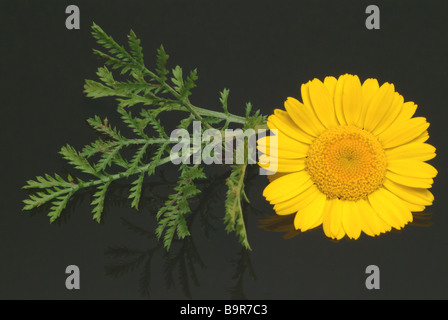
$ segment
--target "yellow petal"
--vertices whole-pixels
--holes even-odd
[[[403,106],[404,99],[401,95],[396,92],[394,92],[394,98],[391,105],[390,105],[389,109],[381,120],[376,127],[372,132],[373,134],[377,135],[384,131],[385,130],[394,122],[398,115],[400,113]]]
[[[429,164],[422,161],[411,159],[402,159],[398,160],[388,160],[387,169],[397,174],[411,177],[420,178],[433,178],[437,175],[437,171],[434,167]]]
[[[383,191],[383,195],[387,200],[390,205],[391,209],[393,208],[394,213],[397,215],[401,223],[401,227],[403,227],[408,223],[413,221],[413,216],[411,212],[404,202],[403,200],[402,200],[393,193],[388,190],[384,188],[379,188]]]
[[[383,186],[390,191],[400,198],[410,203],[418,205],[428,206],[432,204],[434,197],[430,191],[424,188],[414,188],[402,185],[392,181],[386,177],[383,182]]]
[[[338,80],[335,77],[331,76],[326,76],[324,80],[324,84],[326,87],[329,93],[332,100],[333,102],[336,87],[337,83]]]
[[[345,232],[350,239],[358,239],[361,233],[361,219],[359,210],[357,202],[351,201],[343,201],[342,224]]]
[[[378,215],[373,209],[370,203],[366,200],[362,199],[362,200],[357,201],[359,208],[360,217],[362,225],[362,231],[370,236],[376,236],[382,233],[387,232],[391,230],[391,226],[385,223]]]
[[[265,155],[261,155],[259,158],[260,162],[258,164],[260,167],[269,169],[273,167],[271,166],[277,167],[277,172],[296,172],[305,169],[305,159],[292,159],[272,157]]]
[[[344,228],[340,228],[339,233],[334,237],[338,240],[342,239],[345,235],[345,231]]]
[[[326,204],[323,213],[323,229],[326,236],[333,239],[341,239],[344,235],[344,231],[342,227],[342,204],[341,200],[334,198],[336,199],[327,199]]]
[[[412,117],[415,113],[417,108],[417,105],[413,102],[404,102],[399,114],[397,116],[392,125],[396,125],[397,124],[408,120],[412,118]]]
[[[381,219],[382,219],[391,226],[397,229],[401,229],[408,222],[412,220],[412,215],[410,211],[403,203],[399,203],[400,199],[393,195],[391,192],[384,188],[380,188],[368,196],[369,201],[373,208]]]
[[[366,79],[362,85],[363,105],[360,117],[358,123],[359,128],[364,128],[364,124],[367,111],[369,105],[373,97],[379,89],[379,85],[377,80],[369,78],[370,79]]]
[[[346,77],[343,92],[342,100],[342,104],[344,115],[345,120],[348,125],[357,125],[362,111],[363,105],[362,90],[361,83],[358,77],[349,75],[351,76]]]
[[[274,115],[271,115],[268,119],[268,125],[271,129],[275,128],[286,135],[287,135],[291,138],[303,143],[310,144],[314,139],[314,137],[306,133],[295,124],[295,123],[286,111],[278,109],[274,110]]]
[[[292,119],[298,127],[313,137],[317,137],[324,129],[324,128],[320,122],[316,117],[313,111],[297,100],[293,98],[289,97],[285,103],[285,108]]]
[[[282,149],[275,150],[275,151],[271,150],[270,146],[263,145],[262,143],[261,143],[257,145],[257,149],[268,156],[279,157],[277,158],[293,159],[297,159],[306,157],[306,154],[296,152],[288,150]],[[270,152],[273,151],[272,153]]]
[[[300,211],[311,203],[317,196],[323,195],[312,182],[309,187],[294,197],[290,199],[278,203],[274,205],[274,209],[278,215],[285,215]]]
[[[332,235],[333,234],[334,239],[340,239],[345,235],[344,230],[342,225],[342,221],[344,202],[343,200],[335,199],[333,210],[331,214],[331,221],[330,226]]]
[[[375,94],[372,98],[370,104],[368,105],[364,122],[364,128],[369,131],[372,132],[389,112],[392,103],[394,99],[394,88],[393,84],[384,83]]]
[[[300,142],[291,138],[283,133],[279,131],[276,137],[266,136],[261,138],[257,140],[257,149],[268,155],[274,154],[273,155],[277,154],[279,158],[288,158],[293,159],[298,158],[302,158],[306,157],[309,147],[309,145]]]
[[[302,170],[297,172],[291,173],[278,178],[273,181],[264,189],[263,194],[267,201],[273,204],[281,202],[292,198],[298,194],[304,191],[309,185],[310,176],[306,171]]]
[[[412,141],[426,131],[429,126],[429,124],[424,117],[417,117],[391,125],[390,127],[377,136],[385,148],[391,148],[399,146]]]
[[[409,142],[407,143],[424,143],[429,139],[429,135],[427,131],[424,131],[424,132],[420,134],[417,138],[413,139]]]
[[[403,202],[408,208],[411,212],[423,212],[426,207],[422,205],[417,205],[403,200]]]
[[[387,169],[385,176],[386,177],[391,180],[397,183],[407,186],[417,188],[431,188],[431,187],[433,183],[433,179],[431,178],[419,178],[407,176],[399,174],[397,174],[388,170]]]
[[[371,222],[372,218],[371,217],[373,211],[370,211],[366,210],[367,206],[371,207],[370,206],[365,200],[361,199],[361,200],[356,201],[358,207],[359,215],[362,231],[366,234],[373,237],[374,236],[378,235],[380,233],[379,232],[375,230],[377,229],[374,222]]]
[[[349,75],[345,74],[347,75],[341,75],[338,79],[335,89],[334,98],[335,113],[339,124],[341,125],[345,125],[347,124],[343,110],[343,97],[344,85]]]
[[[420,143],[412,142],[414,143],[409,143],[399,146],[392,148],[386,149],[385,152],[388,160],[411,159],[425,161],[429,160],[435,157],[435,153],[436,149],[435,147],[429,144],[425,143]]]
[[[328,91],[327,87],[318,79],[314,79],[308,86],[309,92],[309,96],[310,102],[317,116],[321,122],[326,128],[330,128],[338,125],[334,111],[334,107],[332,97]]]
[[[363,103],[365,107],[367,107],[371,100],[378,90],[379,88],[379,84],[377,80],[378,79],[369,78],[364,81],[362,85]]]
[[[335,200],[336,199],[327,199],[324,209],[323,214],[323,220],[322,227],[323,225],[323,230],[326,236],[330,238],[333,238],[333,236],[331,232],[331,214]]]
[[[316,196],[312,202],[311,202],[305,207],[297,212],[294,221],[294,225],[297,230],[305,231],[316,227],[322,223],[323,215],[324,208],[326,203],[326,199],[325,195],[319,192]]]

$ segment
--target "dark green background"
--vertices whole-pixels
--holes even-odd
[[[374,1],[381,11],[381,29],[369,31],[365,27],[365,9],[371,2],[361,1],[69,1],[0,1],[1,129],[0,298],[5,299],[215,299],[247,298],[252,299],[446,299],[448,295],[448,239],[446,143],[447,98],[447,3],[442,1]],[[126,201],[126,180],[114,190],[114,197],[110,197],[101,225],[92,221],[88,196],[77,200],[58,223],[50,225],[45,212],[21,212],[22,200],[27,196],[21,188],[27,180],[44,173],[63,172],[69,168],[57,153],[66,142],[79,149],[96,137],[84,121],[95,114],[117,120],[115,100],[89,100],[82,94],[84,79],[94,79],[96,69],[103,64],[90,51],[96,45],[89,34],[93,20],[120,43],[124,43],[131,27],[142,40],[147,65],[153,67],[155,49],[162,43],[170,55],[170,66],[180,65],[186,70],[198,68],[199,80],[191,101],[196,105],[209,108],[218,106],[218,92],[224,88],[230,88],[229,108],[232,113],[243,114],[243,106],[248,101],[268,115],[289,96],[299,97],[299,85],[312,79],[348,73],[394,83],[398,93],[419,105],[418,115],[425,116],[431,124],[429,142],[437,147],[439,156],[431,162],[440,171],[433,188],[435,203],[427,211],[433,213],[430,227],[407,226],[402,232],[392,232],[377,238],[362,236],[360,240],[331,242],[319,228],[285,241],[282,233],[266,231],[257,227],[259,219],[275,213],[260,195],[266,183],[265,177],[254,177],[249,192],[251,204],[259,213],[250,212],[247,221],[249,238],[253,251],[244,256],[234,234],[226,235],[222,222],[225,186],[212,201],[209,212],[215,229],[206,238],[199,218],[194,220],[190,242],[203,262],[202,266],[193,262],[198,284],[193,279],[190,266],[185,270],[181,262],[169,258],[154,239],[143,236],[124,224],[123,219],[152,233],[156,225],[151,202],[147,202],[141,212],[129,209]],[[119,247],[144,253],[154,252],[150,264],[143,258],[132,269],[112,269],[122,276],[111,277],[109,270],[121,261],[106,254],[110,249]],[[65,268],[72,264],[79,266],[81,273],[81,290],[70,291],[65,288]],[[65,29],[65,7],[70,4],[78,5],[81,12],[81,30]],[[365,288],[366,266],[378,265],[381,272],[381,289],[370,291]],[[194,252],[175,243],[171,254],[184,254],[186,265]],[[149,296],[140,294],[142,286],[147,288],[151,288]],[[167,174],[173,176],[176,168],[167,166]],[[130,255],[123,261],[131,261],[140,255]]]

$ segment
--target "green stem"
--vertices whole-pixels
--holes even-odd
[[[82,183],[77,185],[72,189],[74,189],[78,190],[82,188],[86,188],[94,186],[108,182],[113,181],[124,178],[149,170],[149,168],[151,164],[149,163],[145,165],[140,167],[139,167],[134,170],[127,171],[111,175],[105,176],[104,178],[92,181],[86,183]],[[165,164],[171,161],[171,160],[170,156],[168,156],[164,158],[159,162],[158,166]]]
[[[233,123],[245,124],[247,120],[243,117],[228,113],[224,113],[222,112],[209,110],[202,108],[194,106],[193,105],[194,110],[199,114],[203,116],[212,117],[225,120],[230,122]],[[189,111],[187,110],[181,106],[178,107],[174,106],[170,108],[171,110],[182,111]]]
[[[233,123],[245,124],[247,120],[243,117],[226,112],[220,112],[198,107],[193,105],[187,98],[182,98],[180,94],[172,87],[164,81],[158,76],[143,65],[142,66],[144,69],[145,74],[156,80],[158,82],[169,92],[175,97],[180,104],[181,105],[177,107],[173,106],[169,109],[180,111],[187,111],[194,115],[196,119],[202,122],[204,116],[209,117],[213,117],[227,121]],[[212,129],[213,128],[209,123],[205,123],[208,128]],[[160,98],[151,93],[150,95],[157,99]]]
[[[187,97],[183,98],[178,92],[159,77],[154,73],[145,67],[144,66],[144,71],[151,77],[156,80],[175,97],[181,104],[184,108],[196,117],[196,119],[202,122],[203,118],[202,117],[198,112],[198,108],[193,106],[190,102]],[[206,125],[210,128],[212,128],[207,122]]]

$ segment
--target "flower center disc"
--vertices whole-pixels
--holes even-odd
[[[386,158],[384,150],[378,139],[369,132],[353,126],[341,126],[328,129],[324,132],[311,144],[306,161],[306,167],[312,179],[319,189],[331,199],[335,198],[354,201],[365,198],[371,193],[379,188],[382,184],[386,169]]]

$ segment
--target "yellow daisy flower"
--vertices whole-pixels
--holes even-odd
[[[264,197],[272,204],[278,215],[295,214],[294,225],[297,230],[305,231],[322,225],[326,236],[335,239],[341,239],[346,235],[353,240],[359,238],[361,231],[370,236],[376,236],[392,229],[400,229],[413,220],[413,212],[420,212],[433,203],[434,198],[429,190],[437,173],[436,169],[425,162],[435,157],[435,147],[424,142],[429,138],[427,130],[429,124],[424,117],[413,117],[417,107],[413,102],[405,102],[402,96],[396,92],[393,84],[385,83],[379,87],[377,79],[368,79],[362,84],[356,75],[345,74],[338,78],[326,77],[323,82],[315,79],[301,86],[302,102],[290,97],[285,102],[286,111],[278,109],[268,119],[268,128],[277,130],[277,140],[268,136],[257,140],[258,148],[267,152],[260,157],[259,166],[267,168],[269,162],[276,162],[277,172],[269,177],[270,182],[263,192]],[[273,147],[277,147],[278,156],[268,152]]]

